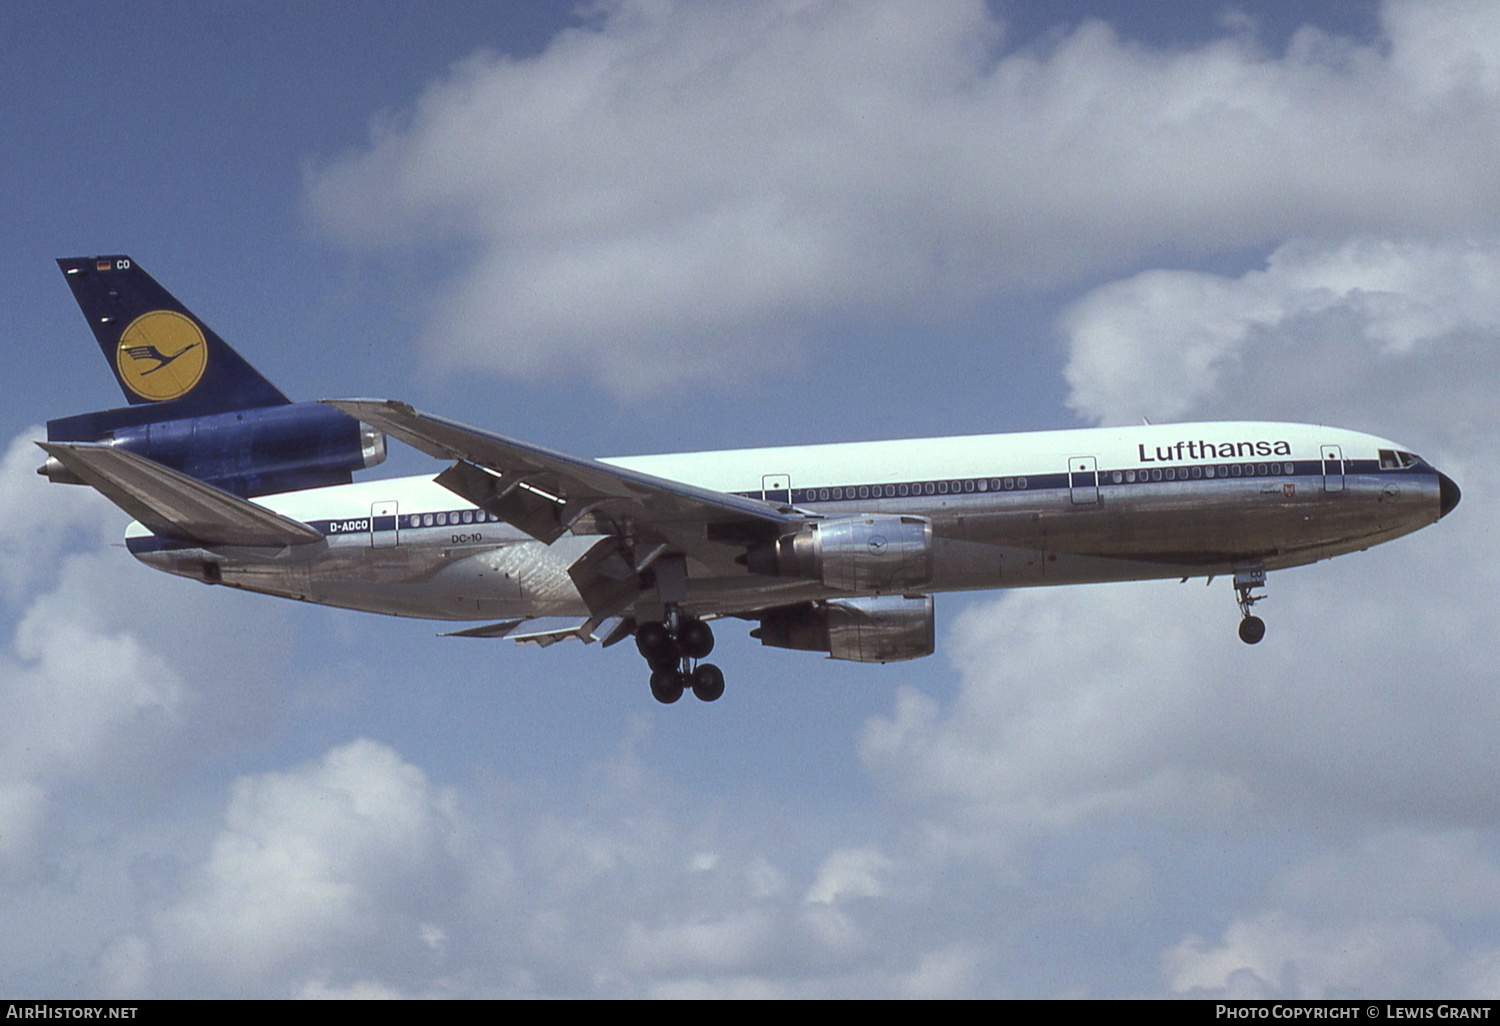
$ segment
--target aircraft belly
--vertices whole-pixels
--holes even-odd
[[[552,546],[530,541],[500,545],[438,546],[405,546],[404,572],[395,573],[396,563],[390,564],[391,575],[372,586],[367,579],[339,564],[322,567],[315,573],[314,601],[366,610],[435,619],[466,620],[523,616],[581,616],[587,613],[566,568],[590,543],[582,539],[561,539]]]
[[[343,608],[419,618],[464,620],[521,616],[581,616],[587,613],[566,568],[597,539],[567,538],[549,546],[530,541],[493,545],[406,545],[376,550],[352,536],[309,548],[182,548],[141,553],[138,558],[158,569],[212,583]]]

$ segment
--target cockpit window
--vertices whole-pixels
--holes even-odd
[[[1420,462],[1420,457],[1409,452],[1380,449],[1379,454],[1379,462],[1381,469],[1405,469],[1413,466]]]

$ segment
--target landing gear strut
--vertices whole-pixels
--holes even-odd
[[[1253,605],[1267,596],[1253,594],[1254,588],[1265,586],[1266,574],[1265,569],[1249,569],[1236,571],[1234,579],[1234,585],[1242,618],[1238,630],[1240,639],[1247,644],[1253,645],[1259,643],[1265,636],[1266,626],[1263,620],[1252,613]]]
[[[643,623],[636,631],[636,642],[638,649],[651,668],[650,686],[653,697],[665,704],[675,703],[689,687],[698,699],[707,702],[716,701],[724,693],[725,681],[722,671],[714,664],[697,662],[710,654],[714,646],[713,630],[704,621],[684,614],[675,606],[668,608],[666,621]]]

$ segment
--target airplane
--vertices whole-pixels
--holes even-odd
[[[924,657],[935,651],[934,595],[940,592],[1171,578],[1230,578],[1240,612],[1239,637],[1250,645],[1262,641],[1266,625],[1253,611],[1269,572],[1368,548],[1437,522],[1460,502],[1458,485],[1403,444],[1328,426],[1266,422],[1182,423],[589,459],[461,424],[391,400],[351,399],[293,403],[129,257],[62,258],[57,262],[130,405],[48,422],[42,473],[53,482],[90,485],[132,517],[125,544],[147,566],[199,581],[336,607],[434,620],[480,623],[448,634],[543,645],[571,639],[610,646],[631,637],[650,668],[650,692],[661,703],[722,697],[725,674],[709,661],[718,620],[746,619],[761,645],[825,653],[835,659],[884,663]],[[383,461],[390,436],[450,465],[434,475],[354,482],[353,474]]]

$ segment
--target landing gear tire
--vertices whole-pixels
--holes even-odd
[[[1256,616],[1251,615],[1243,618],[1240,623],[1238,630],[1240,639],[1245,643],[1251,645],[1257,644],[1264,638],[1266,631],[1266,626],[1263,620]]]
[[[706,658],[714,649],[714,637],[711,629],[703,620],[693,619],[684,619],[678,629],[677,642],[683,656],[696,660]]]
[[[652,622],[641,625],[636,632],[636,642],[638,650],[655,673],[674,671],[679,668],[682,654],[677,643],[672,637],[665,624],[658,622]]]
[[[662,704],[671,704],[680,700],[684,692],[684,674],[675,670],[653,672],[650,679],[650,686],[653,697]]]
[[[725,679],[723,673],[716,665],[706,663],[698,666],[693,673],[691,686],[695,696],[700,700],[706,702],[716,701],[723,695],[725,688]]]

